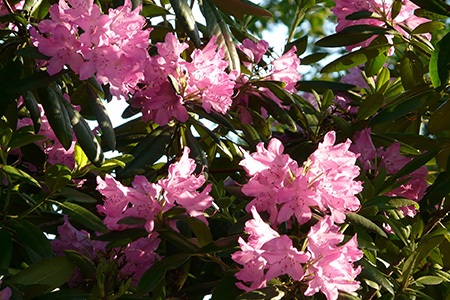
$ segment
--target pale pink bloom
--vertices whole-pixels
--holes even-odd
[[[303,224],[307,222],[311,219],[312,213],[310,207],[316,207],[320,205],[316,200],[316,194],[314,190],[310,188],[308,180],[305,176],[301,175],[294,179],[294,181],[291,186],[284,187],[279,189],[277,197],[282,204],[278,214],[277,223],[282,223],[289,220],[294,214],[299,224]]]
[[[256,42],[256,43],[251,40],[247,38],[242,41],[242,44],[239,44],[235,46],[240,50],[248,57],[249,61],[243,61],[243,62],[248,68],[252,66],[254,64],[256,64],[260,62],[264,54],[268,51],[269,47],[269,44],[264,40],[260,40]]]
[[[232,259],[237,263],[243,266],[235,275],[241,282],[235,283],[239,288],[246,291],[250,291],[265,287],[267,282],[276,277],[286,274],[290,276],[295,280],[301,280],[303,277],[303,264],[307,262],[310,255],[299,251],[293,246],[291,239],[285,235],[281,236],[260,218],[256,208],[252,206],[251,211],[253,218],[245,223],[245,231],[249,234],[248,243],[241,238],[238,241],[242,250],[232,254]]]
[[[360,154],[358,160],[362,163],[363,167],[366,172],[372,169],[374,169],[377,167],[374,165],[377,155],[377,151],[373,143],[370,135],[371,133],[371,128],[366,128],[361,131],[354,134],[353,138],[353,142],[350,148],[352,152]]]
[[[308,288],[305,292],[305,296],[311,296],[320,291],[325,294],[328,300],[336,300],[338,297],[338,291],[352,292],[358,290],[360,283],[354,279],[361,271],[361,267],[354,268],[353,263],[363,257],[363,252],[357,248],[356,235],[345,244],[340,246],[338,245],[344,240],[344,235],[339,232],[339,227],[335,225],[330,217],[326,216],[310,229],[308,236],[309,241],[308,246],[308,250],[311,255],[312,264],[307,270],[304,278],[313,277],[308,283]]]
[[[157,233],[152,233],[145,237],[141,238],[128,244],[123,251],[126,258],[125,265],[121,268],[120,272],[126,276],[131,276],[133,285],[136,286],[144,273],[155,263],[155,261],[160,259],[160,256],[155,252],[157,249],[161,241]]]
[[[143,227],[149,232],[153,231],[155,215],[161,211],[161,206],[158,200],[160,193],[160,187],[154,184],[149,183],[145,177],[141,176],[136,176],[133,182],[133,187],[124,186],[107,173],[104,180],[97,176],[97,189],[105,198],[103,205],[97,205],[98,212],[105,215],[104,222],[107,227],[111,230],[123,230],[129,228]],[[136,225],[120,224],[117,222],[126,217],[140,218],[144,220],[144,225],[137,224]]]
[[[292,240],[287,235],[283,235],[267,242],[260,248],[264,250],[262,257],[267,260],[268,269],[266,275],[266,279],[267,281],[279,276],[286,274],[296,281],[300,281],[303,277],[304,273],[302,264],[304,264],[309,260],[310,256],[308,253],[304,253],[293,247]]]
[[[326,134],[322,143],[319,143],[318,148],[309,158],[304,168],[309,183],[316,192],[316,199],[321,210],[330,212],[335,222],[342,223],[345,219],[345,212],[358,210],[360,206],[359,200],[355,195],[362,191],[362,182],[355,180],[359,174],[359,168],[355,165],[358,155],[349,150],[351,143],[348,139],[345,143],[335,144],[336,137],[335,132],[331,131]]]
[[[211,206],[213,199],[209,194],[211,190],[211,184],[207,185],[201,192],[197,192],[204,184],[206,180],[203,174],[195,175],[196,164],[194,160],[189,157],[190,148],[185,147],[182,156],[179,161],[170,165],[167,178],[159,180],[158,184],[161,186],[164,191],[165,205],[165,210],[177,204],[186,209],[186,211],[190,216],[198,218],[205,222],[204,211]]]
[[[296,53],[296,48],[294,45],[290,50],[285,53],[280,57],[271,62],[272,68],[269,72],[269,79],[286,83],[285,89],[290,92],[297,92],[295,87],[297,83],[301,78],[298,68],[300,65],[300,60]]]

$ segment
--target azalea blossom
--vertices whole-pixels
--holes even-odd
[[[150,29],[142,30],[147,20],[139,14],[140,7],[134,10],[130,0],[126,0],[123,6],[109,10],[107,14],[102,14],[99,7],[91,0],[70,0],[67,4],[64,0],[60,0],[58,4],[53,4],[49,9],[50,19],[41,21],[36,28],[30,29],[33,45],[37,47],[41,53],[50,57],[47,67],[47,72],[51,75],[56,74],[67,66],[79,75],[81,80],[85,80],[93,76],[102,84],[109,84],[111,93],[118,97],[125,97],[134,92],[135,87],[143,77],[145,61],[150,58],[147,51]]]
[[[188,119],[187,105],[201,105],[208,114],[212,110],[224,114],[229,110],[233,102],[232,98],[235,82],[236,72],[226,73],[228,64],[225,60],[224,50],[216,45],[216,39],[214,35],[202,49],[195,49],[191,54],[191,61],[187,61],[181,58],[181,53],[189,47],[186,43],[180,43],[173,33],[167,33],[164,43],[156,43],[158,55],[148,59],[143,78],[139,84],[143,87],[136,92],[131,102],[132,106],[141,110],[145,121],[151,120],[161,125],[166,124],[174,119],[184,122]]]

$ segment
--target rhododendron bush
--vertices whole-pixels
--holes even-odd
[[[301,0],[293,1],[201,0],[140,1],[46,0],[0,0],[0,299],[6,299],[380,299],[450,299],[450,183],[450,141],[449,29],[450,5],[443,0]],[[278,41],[262,37],[277,29]],[[119,126],[112,126],[111,115],[120,115]]]

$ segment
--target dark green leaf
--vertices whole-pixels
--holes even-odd
[[[205,223],[200,220],[196,218],[188,218],[187,221],[191,229],[194,233],[201,245],[202,246],[209,245],[212,241],[212,235],[210,229]]]
[[[216,0],[211,0],[218,8],[227,14],[232,15],[236,17],[241,21],[245,15],[252,15],[270,17],[273,15],[270,12],[250,1],[244,0],[230,0],[226,1]]]
[[[284,49],[283,53],[284,53],[288,52],[294,45],[296,48],[296,52],[297,56],[299,56],[305,52],[307,48],[308,44],[308,36],[306,35],[302,37],[291,42],[287,43]]]
[[[322,68],[321,73],[327,73],[340,71],[349,69],[360,65],[372,58],[375,58],[381,54],[385,54],[389,49],[392,46],[388,44],[379,44],[381,45],[376,45],[363,48],[359,50],[354,51],[343,56],[328,64]]]
[[[431,22],[426,22],[419,25],[412,31],[413,34],[417,34],[432,33],[436,32],[444,28],[445,28],[445,24],[441,22],[437,21],[429,21]]]
[[[368,25],[356,25],[354,26],[350,26],[335,34],[330,35],[316,42],[316,46],[325,47],[338,47],[351,45],[359,43],[375,36],[376,35],[386,35],[389,31],[381,27],[374,26]]]
[[[34,132],[38,134],[41,125],[40,112],[40,110],[33,93],[30,91],[26,91],[23,95],[24,103],[26,107],[30,114],[30,117],[33,122],[34,128]]]
[[[81,300],[92,299],[93,295],[81,290],[67,289],[61,289],[32,299],[35,300]]]
[[[69,259],[79,268],[84,275],[88,277],[92,276],[95,272],[96,270],[94,265],[91,260],[90,260],[84,255],[77,251],[73,250],[65,250],[64,252]]]
[[[394,20],[398,15],[402,9],[402,0],[394,0],[394,2],[392,4],[391,15],[391,19]]]
[[[447,100],[430,116],[428,124],[428,129],[431,134],[434,134],[450,129],[450,118],[448,117],[450,113],[450,101],[448,100]]]
[[[74,203],[66,202],[62,203],[57,201],[51,201],[61,207],[65,213],[66,213],[73,219],[79,223],[84,225],[85,227],[97,232],[105,233],[109,231],[108,230],[101,220],[95,215],[91,212],[85,208],[81,206]]]
[[[137,217],[128,216],[128,217],[121,218],[121,219],[117,221],[117,224],[136,225],[142,225],[142,226],[146,223],[146,219]]]
[[[143,294],[153,290],[164,277],[167,271],[178,267],[187,262],[190,257],[188,254],[178,254],[166,257],[161,260],[156,262],[150,269],[146,271],[140,280],[138,284],[137,289],[140,294]]]
[[[446,2],[442,0],[412,0],[410,1],[414,3],[420,7],[435,13],[446,16],[450,16],[450,6],[446,4]]]
[[[72,136],[72,131],[70,119],[66,109],[60,100],[60,96],[53,87],[47,86],[48,87],[39,89],[39,96],[47,118],[49,123],[58,139],[66,150],[70,148],[73,139]]]
[[[12,242],[11,235],[8,230],[5,229],[7,228],[0,228],[0,254],[1,252],[0,259],[0,270],[5,269],[7,269],[10,265],[11,260],[13,252],[13,244]]]
[[[8,280],[7,282],[23,286],[32,285],[40,285],[45,286],[45,290],[48,292],[59,287],[69,279],[75,267],[68,257],[63,256],[59,257],[53,257],[39,262],[21,271]]]
[[[419,155],[415,157],[396,173],[391,177],[391,181],[408,175],[412,173],[416,170],[423,166],[429,161],[434,158],[439,151],[440,150],[434,149],[436,150],[431,150]]]
[[[236,298],[236,300],[246,300],[255,299],[268,300],[272,300],[283,299],[286,294],[286,292],[282,290],[275,286],[271,286],[259,289],[246,293],[245,294],[241,296]]]
[[[141,13],[142,15],[146,17],[163,16],[170,14],[170,12],[164,8],[160,6],[150,3],[145,3],[143,6]]]
[[[325,52],[317,52],[310,55],[306,56],[301,59],[301,64],[304,65],[310,65],[316,63],[329,55],[329,53]]]
[[[42,231],[33,224],[26,220],[22,220],[18,221],[11,221],[11,226],[15,233],[15,237],[25,246],[33,261],[38,261],[44,258],[48,258],[52,256],[53,252],[49,241]]]
[[[372,280],[380,285],[385,289],[391,294],[394,296],[395,292],[393,288],[393,284],[388,280],[386,275],[381,272],[374,266],[368,261],[364,258],[357,262],[363,266],[363,271],[362,269],[361,275],[368,279]]]
[[[354,13],[350,14],[345,17],[346,20],[355,20],[371,18],[376,18],[377,16],[378,15],[370,11],[362,10],[363,11],[358,11]]]
[[[196,22],[190,7],[185,0],[170,0],[170,2],[177,18],[184,30],[188,35],[197,48],[201,43],[199,34]]]
[[[37,180],[27,173],[10,165],[5,165],[1,166],[0,170],[16,179],[18,179],[36,186],[40,188],[42,188],[40,184]]]
[[[297,89],[303,91],[310,92],[313,90],[317,91],[319,93],[323,93],[327,89],[329,89],[335,91],[347,91],[355,87],[354,85],[342,83],[340,82],[326,81],[316,80],[312,80],[310,81],[298,81],[297,85],[296,86]]]
[[[437,44],[435,49],[432,54],[429,65],[429,71],[432,84],[434,88],[439,89],[443,89],[448,84],[449,74],[450,53],[448,50],[450,47],[450,33],[447,33]]]
[[[236,48],[235,44],[233,41],[230,30],[222,18],[216,7],[212,4],[210,0],[204,0],[200,7],[203,14],[206,20],[208,32],[210,36],[216,36],[219,47],[223,48],[225,52],[227,58],[229,62],[229,67],[233,70],[240,70],[240,60]]]
[[[73,188],[67,186],[63,186],[57,194],[64,197],[68,200],[77,202],[82,203],[96,203],[97,201],[98,200],[85,193],[79,191]]]
[[[358,119],[364,119],[368,118],[372,116],[380,109],[383,104],[383,100],[384,100],[383,96],[378,94],[372,94],[367,96],[361,104],[357,114]]]
[[[377,225],[370,220],[360,215],[353,213],[348,213],[346,219],[351,224],[360,226],[363,228],[376,233],[379,235],[387,238],[387,236],[383,229],[382,229]]]
[[[91,108],[97,120],[102,132],[102,138],[106,143],[111,150],[115,150],[116,144],[116,140],[113,126],[109,117],[106,109],[97,93],[89,83],[87,87],[88,100]]]
[[[50,192],[50,193],[54,193],[58,191],[60,189],[65,186],[72,180],[71,171],[67,166],[64,165],[56,164],[47,168],[45,172],[45,178],[46,184]]]
[[[423,75],[424,77],[422,63],[415,53],[411,51],[407,51],[403,56],[400,63],[400,74],[403,86],[406,89],[410,89],[422,84],[424,84]]]

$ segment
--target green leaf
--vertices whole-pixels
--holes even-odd
[[[447,33],[437,44],[435,49],[432,54],[429,64],[429,68],[430,78],[434,88],[441,90],[447,86],[449,78],[449,73],[450,53],[448,50],[450,47],[450,33]]]
[[[403,284],[407,286],[411,277],[412,277],[414,273],[419,267],[421,263],[430,253],[432,251],[446,238],[443,234],[441,235],[430,236],[426,235],[420,239],[418,248],[408,257],[403,266],[402,271],[402,280]]]
[[[236,285],[237,280],[235,276],[235,273],[229,271],[225,273],[223,277],[213,290],[212,292],[212,296],[211,300],[225,300],[236,299],[242,292]]]
[[[230,30],[221,16],[216,7],[212,4],[210,0],[204,0],[200,5],[201,10],[206,20],[208,32],[209,36],[216,36],[217,40],[216,43],[219,47],[224,49],[226,57],[229,62],[229,67],[233,70],[240,70],[240,61],[239,56],[237,52],[235,43],[233,41],[232,36]]]
[[[110,150],[115,150],[116,144],[116,140],[113,126],[109,117],[106,109],[97,93],[89,83],[87,87],[88,100],[91,108],[97,120],[102,132],[102,138],[106,143]]]
[[[434,158],[439,151],[440,150],[434,149],[436,150],[430,150],[422,154],[418,155],[415,157],[390,178],[390,180],[395,180],[400,178],[404,176],[407,176],[416,170],[423,166],[429,161]]]
[[[104,233],[108,232],[108,230],[101,220],[95,215],[91,212],[85,208],[81,206],[74,203],[66,202],[62,203],[57,201],[51,201],[61,207],[65,213],[66,213],[73,219],[79,223],[84,225],[85,227],[98,232]]]
[[[0,169],[1,170],[8,175],[16,179],[21,180],[28,183],[36,186],[40,188],[42,188],[42,187],[38,181],[26,172],[9,165],[2,165]]]
[[[59,257],[53,257],[39,262],[21,271],[9,279],[8,283],[22,286],[41,285],[44,291],[48,292],[59,287],[67,281],[71,276],[74,270],[74,266],[68,257],[63,256]]]
[[[438,107],[430,117],[429,120],[428,125],[428,129],[431,134],[434,134],[450,129],[450,118],[448,118],[448,117],[450,113],[450,101],[448,100]]]
[[[190,7],[185,0],[170,0],[170,2],[177,18],[177,20],[181,25],[184,30],[188,35],[197,48],[201,45],[200,38],[196,22]]]
[[[13,132],[8,146],[12,149],[16,149],[24,146],[41,140],[45,138],[47,138],[43,135],[37,135],[29,131],[29,130],[31,126],[25,126]]]
[[[91,260],[84,255],[77,251],[73,250],[64,250],[64,252],[69,259],[78,267],[85,276],[90,277],[94,274],[95,274],[96,270],[94,265]]]
[[[329,55],[329,53],[325,52],[317,52],[310,55],[301,58],[301,64],[304,65],[310,65],[316,63]]]
[[[307,48],[308,44],[308,36],[306,35],[302,37],[288,43],[286,45],[283,52],[284,53],[288,52],[294,45],[296,48],[296,52],[297,56],[299,56],[305,52]]]
[[[202,246],[208,245],[209,244],[213,241],[212,236],[210,229],[205,223],[200,220],[196,218],[188,218],[187,221],[191,229],[194,233],[201,245]]]
[[[407,51],[403,56],[400,63],[400,69],[399,69],[403,87],[406,89],[410,89],[422,84],[424,84],[423,75],[424,77],[423,71],[423,67],[422,63],[415,53],[411,51]]]
[[[149,168],[166,153],[166,147],[171,140],[172,132],[173,128],[165,126],[166,127],[160,127],[154,130],[150,133],[144,138],[135,146],[131,152],[134,157],[134,160],[127,164],[123,170],[119,170],[116,174],[120,177],[126,177],[144,173],[147,168]]]
[[[65,197],[68,200],[77,202],[82,203],[97,203],[97,199],[96,199],[89,195],[85,193],[79,191],[73,188],[66,186],[65,186],[61,188],[57,194],[57,195]]]
[[[71,170],[66,166],[64,165],[56,164],[49,167],[45,170],[45,178],[46,184],[51,194],[55,193],[56,192],[63,187],[70,183],[72,178],[71,174]]]
[[[373,76],[378,74],[380,70],[386,62],[387,54],[385,53],[380,53],[380,55],[379,55],[374,58],[370,58],[366,63],[364,67],[365,72],[367,77]]]
[[[445,24],[441,22],[437,21],[430,21],[418,25],[412,32],[412,34],[416,34],[433,33],[445,28]]]
[[[336,72],[346,70],[360,65],[366,62],[370,59],[376,58],[378,56],[387,52],[392,45],[386,44],[377,45],[366,47],[359,50],[354,51],[343,56],[326,65],[320,72],[325,73]]]
[[[177,254],[175,255],[165,257],[161,260],[156,262],[150,269],[146,271],[140,280],[138,284],[137,289],[138,293],[143,294],[153,290],[164,277],[167,271],[170,270],[175,269],[183,264],[191,257],[187,254]]]
[[[439,0],[412,0],[410,1],[414,3],[420,7],[435,13],[446,16],[450,16],[450,6],[445,3],[445,1]]]
[[[59,290],[53,291],[49,293],[43,295],[32,299],[34,300],[81,300],[92,299],[93,295],[81,290],[67,289],[63,289]]]
[[[64,107],[57,92],[49,86],[45,88],[41,88],[38,90],[39,96],[47,118],[49,123],[55,134],[58,139],[66,150],[70,148],[73,139],[72,136],[72,131],[70,119],[66,109]]]
[[[378,234],[379,235],[387,238],[387,236],[384,230],[370,220],[360,215],[353,213],[348,213],[346,216],[346,220],[351,224],[360,226],[363,228]]]
[[[357,117],[361,120],[366,119],[372,116],[380,109],[383,104],[384,100],[383,96],[379,94],[372,94],[367,96],[361,104],[359,109],[357,113]]]
[[[236,300],[248,300],[253,299],[270,300],[274,300],[283,299],[286,294],[286,292],[275,286],[270,286],[268,287],[267,287],[251,291],[246,293],[241,296],[236,298]]]
[[[44,258],[48,258],[52,256],[53,252],[49,241],[42,231],[36,227],[33,223],[23,219],[19,221],[13,220],[10,224],[15,233],[15,238],[21,242],[25,247],[32,261],[36,262]]]
[[[0,254],[1,252],[0,259],[0,270],[5,269],[7,269],[10,265],[11,260],[13,252],[13,246],[11,234],[10,235],[9,231],[4,228],[0,228]]]
[[[417,283],[425,285],[438,285],[442,283],[443,282],[443,278],[437,276],[433,276],[427,275],[429,276],[424,276],[420,277],[414,281]]]
[[[140,238],[148,236],[148,232],[143,228],[129,228],[131,229],[126,229],[122,231],[113,231],[96,237],[95,240],[103,241],[107,241],[111,243],[107,246],[113,248],[112,245],[123,246],[125,246],[134,241]]]
[[[217,7],[225,13],[231,15],[235,16],[238,20],[242,20],[245,15],[252,15],[268,17],[272,17],[272,14],[268,11],[252,2],[245,0],[229,0],[225,1],[219,0],[211,0]]]
[[[340,82],[326,81],[318,80],[313,80],[309,81],[298,81],[297,85],[296,86],[297,89],[303,91],[310,92],[313,90],[318,91],[316,92],[321,93],[325,92],[325,90],[329,89],[335,91],[347,91],[355,87],[354,85],[342,83]]]
[[[391,198],[388,203],[392,206],[398,208],[398,207],[413,206],[414,206],[418,211],[420,207],[418,203],[412,200],[404,198]]]
[[[33,93],[30,91],[26,91],[23,95],[24,103],[28,111],[29,111],[30,117],[33,122],[34,128],[34,132],[37,134],[39,131],[41,124],[40,114],[40,110],[36,100]]]
[[[68,101],[64,101],[62,94],[59,94],[61,102],[65,108],[67,112],[78,142],[88,158],[95,166],[100,167],[104,163],[104,158],[102,150],[100,144],[87,123],[77,110],[76,111]]]
[[[392,4],[391,15],[391,19],[394,20],[398,15],[402,9],[402,0],[394,0],[394,2]]]
[[[376,35],[385,35],[391,32],[384,28],[375,26],[367,25],[356,25],[354,26],[350,26],[335,34],[327,36],[316,42],[316,46],[325,47],[339,47],[351,45],[359,43],[375,36]]]
[[[116,222],[118,223],[117,224],[135,225],[142,225],[142,226],[146,223],[146,219],[144,218],[135,217],[131,216],[129,216],[127,217],[122,218]]]
[[[388,280],[386,275],[380,271],[371,263],[364,258],[357,262],[363,266],[363,268],[361,274],[362,277],[372,280],[380,285],[390,293],[390,294],[395,295],[395,292],[393,288],[393,284]]]
[[[149,3],[145,3],[142,8],[141,14],[146,17],[164,16],[170,14],[170,12],[164,8],[155,4]]]

